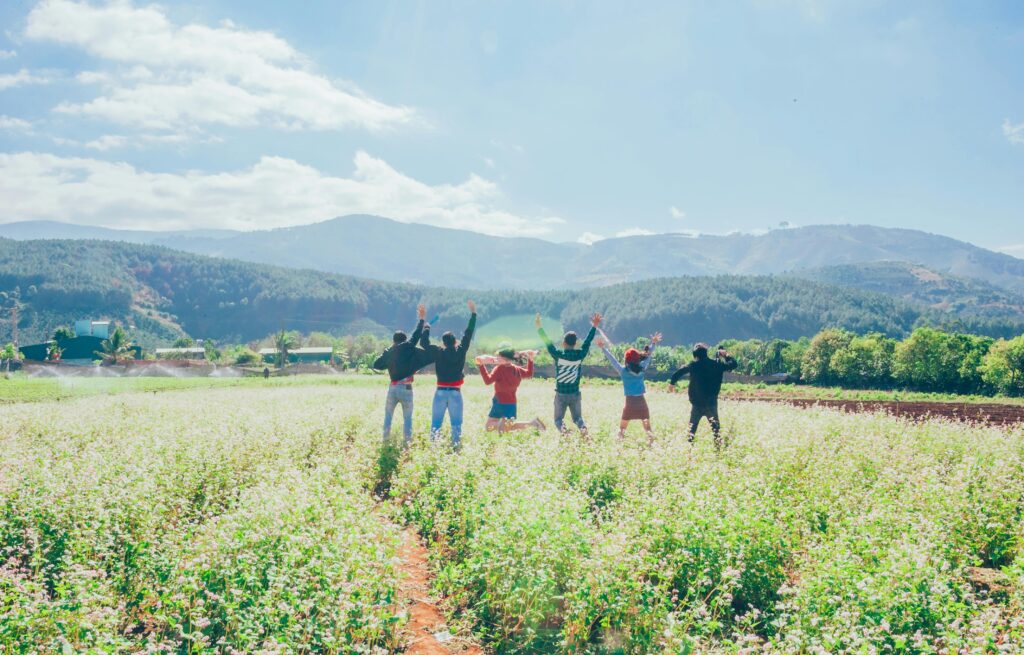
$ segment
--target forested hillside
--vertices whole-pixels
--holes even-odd
[[[1008,317],[1024,318],[1024,294],[1012,292],[982,280],[956,276],[912,263],[883,261],[859,264],[851,264],[796,271],[791,276],[884,294],[923,304],[938,310],[958,314],[993,318]]]
[[[729,338],[798,338],[832,325],[858,332],[876,331],[901,337],[921,323],[939,324],[953,320],[947,315],[886,296],[804,280],[750,276],[687,277],[662,279],[577,291],[495,291],[473,292],[384,282],[193,255],[156,246],[98,241],[17,241],[0,239],[0,308],[19,307],[20,343],[44,339],[57,327],[82,317],[109,318],[134,326],[138,342],[149,346],[185,333],[195,337],[234,341],[252,341],[282,328],[340,334],[410,327],[416,302],[426,302],[432,314],[440,313],[439,329],[461,329],[465,318],[465,298],[474,296],[484,319],[538,312],[561,318],[566,325],[582,329],[590,312],[599,311],[607,315],[607,329],[613,338],[624,339],[659,329],[670,343]],[[1019,322],[965,317],[954,326],[973,333],[1006,336],[1020,331]],[[0,325],[0,343],[11,337],[10,314],[5,310]]]
[[[945,237],[920,231],[861,225],[824,225],[772,230],[765,234],[700,235],[664,234],[611,238],[588,245],[577,243],[555,243],[533,238],[502,238],[469,231],[403,223],[376,216],[352,215],[308,225],[250,232],[213,231],[157,232],[109,230],[47,222],[27,222],[0,226],[0,235],[18,239],[51,238],[111,239],[165,246],[194,253],[276,265],[308,268],[381,280],[473,289],[571,289],[682,275],[769,274],[839,265],[878,262],[911,262],[946,275],[978,279],[1017,293],[1024,293],[1024,260]]]

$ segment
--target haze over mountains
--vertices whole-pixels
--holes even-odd
[[[661,330],[669,344],[730,338],[793,338],[812,335],[824,327],[841,327],[860,333],[875,331],[902,337],[920,323],[997,336],[1017,334],[1024,326],[1019,317],[974,317],[932,309],[888,295],[786,276],[718,276],[676,277],[582,289],[546,291],[472,291],[369,280],[305,269],[287,268],[192,254],[151,245],[91,240],[0,240],[0,342],[11,339],[10,309],[17,307],[21,344],[47,340],[55,328],[84,317],[105,318],[133,327],[133,339],[147,347],[169,342],[182,333],[223,342],[248,342],[282,329],[330,332],[337,335],[370,332],[383,335],[398,327],[410,328],[416,303],[423,302],[440,316],[436,330],[461,330],[466,321],[466,297],[476,298],[482,323],[503,318],[519,320],[530,333],[534,311],[560,320],[564,325],[583,330],[594,310],[606,314],[606,330],[613,339],[624,340]]]
[[[114,230],[39,221],[0,225],[0,235],[15,239],[89,238],[161,245],[194,253],[288,267],[313,269],[380,280],[473,289],[564,289],[600,286],[659,277],[731,274],[777,274],[786,272],[842,284],[844,279],[862,288],[866,275],[823,275],[806,271],[830,266],[902,262],[958,279],[974,279],[1017,294],[1024,293],[1024,260],[949,238],[919,231],[860,225],[825,225],[775,230],[762,235],[740,234],[694,237],[678,234],[610,238],[590,245],[552,242],[531,238],[506,238],[424,225],[402,223],[374,216],[352,215],[304,226],[252,232],[213,230],[158,232]],[[891,281],[891,272],[877,271]]]
[[[159,246],[215,258],[350,275],[371,280],[408,283],[432,289],[454,289],[580,292],[652,278],[771,274],[891,297],[952,320],[964,318],[1016,323],[1024,320],[1024,260],[989,251],[946,237],[919,231],[866,226],[828,225],[775,230],[759,235],[691,236],[672,234],[610,238],[592,245],[551,243],[535,238],[509,238],[389,220],[372,216],[348,216],[321,223],[266,231],[196,230],[165,232],[111,229],[40,221],[0,225],[0,235],[15,239],[96,239],[142,247],[148,260],[156,256],[144,247]],[[204,326],[201,332],[253,336],[249,331],[224,324],[222,313],[214,325],[184,319],[170,331]],[[273,288],[288,288],[287,297],[300,298],[291,286],[302,277],[253,266],[244,274],[290,280]],[[48,268],[19,261],[17,244],[8,241],[8,263],[28,278]],[[734,279],[727,286],[742,302],[758,295],[752,290],[761,283],[751,279],[752,292],[744,294]],[[130,248],[113,251],[90,249],[93,266],[99,269],[98,252],[117,252],[119,259],[134,251]],[[767,326],[752,327],[748,334],[771,335]],[[42,241],[23,247],[39,256]],[[814,322],[803,316],[797,334]],[[374,314],[375,330],[389,323]],[[343,322],[360,318],[358,311],[347,314]],[[267,299],[277,293],[264,290],[256,294]],[[212,259],[198,269],[220,266]],[[268,327],[251,316],[260,332]],[[864,299],[845,300],[864,307]],[[717,325],[715,331],[726,332],[726,325]],[[79,289],[74,298],[86,298]],[[76,304],[83,311],[89,302]],[[127,316],[125,305],[117,311]]]

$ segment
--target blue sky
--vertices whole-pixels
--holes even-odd
[[[0,9],[0,207],[0,222],[41,218],[148,230],[211,227],[250,229],[307,223],[357,211],[496,234],[523,234],[564,241],[647,231],[757,231],[790,224],[863,223],[928,230],[1024,256],[1024,4],[1017,2],[857,2],[757,0],[717,3],[510,2],[506,3],[321,2],[285,3],[246,0],[168,3],[9,0]]]

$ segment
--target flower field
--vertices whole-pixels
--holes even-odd
[[[427,443],[429,384],[417,387],[416,444],[396,461],[380,444],[381,383],[373,377],[353,384],[245,385],[4,405],[0,428],[0,652],[381,653],[401,651],[396,524],[410,523],[424,535],[451,631],[472,634],[491,651],[503,653],[969,653],[1024,652],[1024,558],[1016,558],[1024,535],[1024,428],[981,428],[945,421],[911,423],[884,416],[722,401],[723,427],[732,444],[718,456],[704,425],[692,448],[680,434],[689,408],[684,397],[650,394],[656,441],[650,448],[636,425],[623,443],[615,437],[622,390],[609,385],[584,386],[584,413],[592,427],[590,442],[531,432],[502,436],[481,431],[490,395],[474,378],[467,382],[465,448],[458,454]],[[532,381],[519,390],[522,417],[548,416],[553,390],[545,381]]]

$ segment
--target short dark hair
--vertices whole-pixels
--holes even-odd
[[[700,358],[706,358],[709,347],[706,343],[698,342],[694,347],[692,352],[694,356]]]
[[[565,333],[563,338],[563,342],[567,345],[571,347],[576,345],[578,337],[576,331],[569,331]]]
[[[441,340],[446,348],[456,348],[456,339],[454,334],[450,331],[446,331],[442,336]]]
[[[406,333],[402,330],[394,331],[393,338],[393,344],[400,344],[406,342],[408,338]]]

